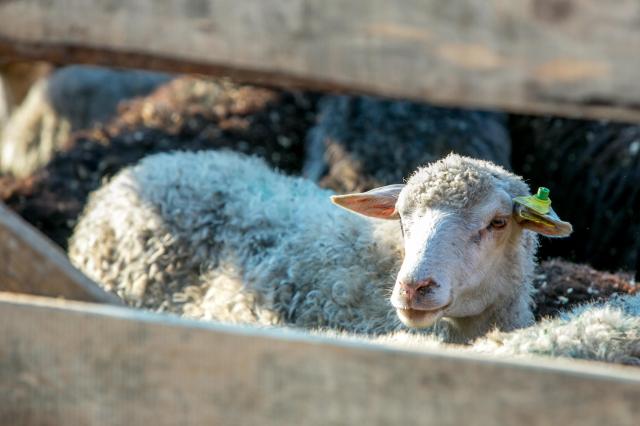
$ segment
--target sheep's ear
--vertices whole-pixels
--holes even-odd
[[[385,219],[398,219],[399,215],[395,206],[399,195],[404,186],[403,184],[394,184],[373,189],[363,193],[358,193],[343,195],[336,195],[331,197],[332,202],[339,206],[354,212],[370,217]]]
[[[547,214],[542,214],[532,209],[517,203],[514,207],[514,215],[516,220],[523,228],[528,229],[548,237],[566,237],[572,233],[572,225],[568,222],[562,221],[551,208]]]

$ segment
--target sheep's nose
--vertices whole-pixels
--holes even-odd
[[[432,278],[428,278],[424,280],[414,281],[402,280],[398,282],[400,295],[404,297],[408,300],[413,300],[419,297],[424,296],[435,287],[437,287],[437,283]]]

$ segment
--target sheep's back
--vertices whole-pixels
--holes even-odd
[[[331,192],[319,189],[311,182],[274,173],[261,160],[223,152],[160,154],[144,159],[138,166],[125,170],[92,196],[70,243],[70,256],[75,264],[110,291],[114,291],[130,304],[157,310],[171,310],[183,315],[241,322],[284,323],[307,327],[327,326],[368,332],[398,324],[386,300],[397,268],[398,256],[395,236],[400,230],[374,237],[376,229],[369,220],[344,212],[329,203]]]

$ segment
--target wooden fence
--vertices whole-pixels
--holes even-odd
[[[640,371],[629,367],[612,367],[586,363],[534,360],[525,362],[498,360],[446,351],[411,352],[380,346],[311,336],[300,333],[190,321],[116,307],[0,293],[0,408],[0,425],[84,425],[377,425],[410,424],[455,425],[636,425],[640,414]]]
[[[62,63],[79,62],[215,74],[230,74],[241,80],[307,88],[353,91],[424,100],[440,104],[633,120],[640,119],[640,86],[637,82],[640,65],[640,3],[633,0],[602,1],[598,0],[461,0],[446,2],[436,0],[132,0],[25,0],[0,2],[0,57],[44,59]]]
[[[585,425],[638,424],[640,413],[640,370],[594,363],[553,360],[497,360],[447,351],[414,352],[280,331],[190,321],[113,306],[118,302],[73,268],[59,250],[18,217],[0,205],[0,290],[13,292],[0,294],[0,424],[37,425],[222,424],[226,425],[451,424]],[[290,87],[357,92],[424,100],[438,104],[631,120],[640,119],[640,20],[640,3],[629,0],[606,2],[595,0],[464,0],[449,2],[431,0],[0,0],[0,60],[34,59],[65,63],[86,63],[232,76],[239,80]],[[53,297],[101,303],[74,302]]]

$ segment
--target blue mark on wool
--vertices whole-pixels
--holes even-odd
[[[259,195],[261,200],[266,200],[274,197],[274,193],[272,189],[272,188],[263,181],[257,181],[259,182],[255,182],[252,186],[252,190],[258,195]]]

